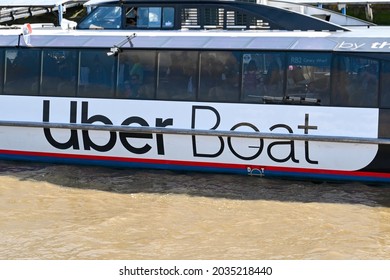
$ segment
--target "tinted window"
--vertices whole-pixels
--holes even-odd
[[[306,102],[309,102],[312,98],[314,103],[317,98],[321,105],[329,105],[330,85],[330,72],[331,58],[330,54],[312,53],[292,53],[288,55],[287,79],[286,96],[291,97],[293,101],[294,97],[301,98],[305,98]]]
[[[125,20],[127,28],[139,28],[143,29],[148,28],[159,28],[170,29],[174,27],[174,8],[170,7],[163,7],[165,8],[157,7],[138,7],[135,6],[131,7],[127,7],[126,10],[126,20]]]
[[[12,49],[10,50],[6,50],[5,55],[5,61],[6,59],[5,68],[6,74],[4,84],[4,94],[30,95],[38,95],[39,88],[40,86],[39,82],[40,66],[40,50],[24,49]]]
[[[124,51],[120,53],[117,74],[117,85],[118,90],[117,95],[120,98],[152,99],[155,97],[156,73],[156,51],[132,51]]]
[[[165,28],[173,28],[174,24],[174,8],[169,7],[165,7],[164,9],[163,7],[163,12],[162,27]]]
[[[379,64],[377,60],[363,57],[342,55],[335,56],[332,86],[333,84],[331,100],[333,105],[350,106],[373,107],[378,106],[378,95],[379,73]]]
[[[389,61],[385,61],[382,65],[381,87],[381,96],[380,101],[381,99],[381,104],[380,104],[382,108],[390,108],[390,63]]]
[[[2,66],[0,68],[0,92],[3,93],[3,89],[4,75],[4,67],[5,63],[4,52],[3,50],[0,50],[0,61],[2,62]]]
[[[201,52],[200,77],[200,82],[199,99],[206,101],[238,101],[240,92],[240,81],[239,77],[240,71],[239,67],[240,63],[240,52],[224,52]]]
[[[128,7],[127,9],[126,7],[125,21],[126,27],[133,28],[135,28],[137,24],[137,7]]]
[[[80,60],[81,64],[79,72],[79,82],[78,95],[84,97],[114,97],[115,84],[114,79],[116,68],[116,61],[113,57],[107,56],[106,52],[100,51],[80,51]]]
[[[242,64],[243,69],[242,72],[242,100],[246,102],[263,102],[265,97],[283,97],[283,85],[284,78],[283,74],[284,66],[284,60],[282,55],[277,53],[244,53],[242,59],[243,63]]]
[[[43,65],[42,74],[41,95],[62,96],[75,96],[76,90],[78,61],[77,58],[77,51],[50,50],[43,50]]]
[[[121,27],[122,9],[121,7],[111,7],[113,6],[107,7],[102,6],[94,9],[88,17],[77,25],[79,29],[118,29]]]
[[[139,7],[137,11],[137,27],[142,28],[160,28],[161,26],[161,7]]]
[[[164,51],[159,53],[158,85],[157,98],[162,99],[191,100],[195,100],[197,91],[197,81],[198,73],[197,69],[198,61],[198,51]]]

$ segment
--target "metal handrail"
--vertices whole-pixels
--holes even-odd
[[[69,123],[38,122],[22,121],[4,121],[0,121],[0,126],[22,127],[52,129],[51,128],[59,129],[86,130],[119,132],[134,133],[145,133],[168,134],[180,135],[203,136],[231,137],[261,139],[297,140],[302,141],[332,142],[343,143],[366,144],[390,144],[390,138],[355,137],[341,136],[333,136],[315,135],[303,134],[281,133],[253,132],[226,130],[214,130],[175,128],[159,127],[151,127],[139,126],[139,127],[119,125],[104,125]]]

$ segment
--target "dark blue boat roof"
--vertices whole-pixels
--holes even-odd
[[[205,16],[214,17],[218,17],[219,22],[224,15],[224,22],[221,24],[223,29],[229,25],[229,15],[233,21],[237,21],[238,15],[242,18],[247,18],[245,24],[240,24],[246,29],[257,27],[259,22],[261,22],[261,28],[267,27],[267,29],[276,30],[313,30],[320,31],[324,30],[335,31],[347,31],[348,29],[339,25],[317,18],[285,9],[273,7],[272,6],[238,1],[231,1],[225,0],[221,1],[205,0],[168,0],[164,1],[158,0],[118,1],[110,1],[95,0],[86,2],[86,6],[115,6],[160,7],[173,7],[176,13],[175,18],[180,20],[175,21],[174,29],[181,29],[183,25],[183,9],[190,9],[189,12],[193,11],[196,12],[196,17],[199,21],[197,25],[200,29],[204,29],[204,27],[209,20]]]

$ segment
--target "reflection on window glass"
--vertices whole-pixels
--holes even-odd
[[[173,28],[174,24],[174,8],[170,7],[163,7],[165,8],[157,7],[138,7],[135,6],[131,7],[126,7],[126,28],[160,28],[169,29]]]
[[[43,50],[43,65],[42,74],[41,95],[62,96],[75,96],[76,89],[77,75],[77,51],[49,50]]]
[[[149,21],[149,8],[145,7],[140,7],[139,9],[138,7],[137,18],[137,27],[146,28],[148,27]]]
[[[14,48],[0,50],[0,58],[4,63],[4,67],[0,69],[0,81],[2,94],[57,96],[72,96],[105,98],[178,100],[195,100],[209,102],[232,102],[286,104],[351,106],[356,107],[377,107],[379,99],[381,108],[390,108],[390,61],[342,53],[335,54],[312,52],[251,52],[229,51],[200,51],[187,50],[183,51],[124,49],[116,56],[107,56],[107,49],[85,49],[81,50]],[[379,88],[381,92],[380,100],[378,96]],[[381,69],[381,81],[379,73]]]
[[[283,69],[284,67],[282,55],[275,53],[244,53],[242,59],[243,61],[242,65],[243,69],[242,82],[242,100],[246,102],[262,102],[274,97],[283,97]]]
[[[3,93],[4,72],[2,71],[4,71],[4,67],[0,67],[0,93]],[[0,62],[1,60],[4,64],[5,59],[4,58],[4,51],[2,50],[0,50]]]
[[[118,90],[117,97],[122,98],[151,99],[153,99],[155,95],[155,85],[156,73],[155,69],[156,53],[155,51],[135,51],[123,51],[119,56],[119,61],[117,73],[117,86]]]
[[[332,105],[352,106],[373,107],[377,106],[378,102],[378,90],[379,68],[378,60],[361,57],[340,55],[336,57],[334,62],[335,70],[333,74],[332,91]]]
[[[6,62],[6,70],[4,89],[4,94],[31,95],[38,95],[39,85],[40,61],[40,51],[36,50],[26,49],[14,49],[10,50],[6,50],[5,56]]]
[[[390,108],[390,63],[389,61],[385,61],[382,65],[382,70],[381,89],[381,99],[380,97],[381,103],[381,108]]]
[[[161,26],[161,7],[139,7],[137,10],[137,27],[144,28],[160,28]]]
[[[164,9],[163,7],[163,14],[162,27],[165,28],[172,28],[174,25],[174,8],[169,7],[165,7]]]
[[[201,52],[201,65],[200,84],[199,99],[206,101],[238,101],[240,91],[239,82],[239,60],[240,54],[237,52]]]
[[[111,7],[113,6],[107,7],[102,6],[94,9],[88,17],[83,21],[78,24],[78,29],[118,29],[121,27],[122,7]]]
[[[195,100],[197,91],[197,78],[198,52],[194,51],[164,51],[159,53],[158,86],[157,98],[162,99],[192,100]]]
[[[78,95],[84,97],[112,97],[114,93],[114,83],[113,79],[115,71],[115,60],[112,56],[107,56],[106,52],[102,51],[80,51],[81,60],[81,64],[79,74],[79,88]]]
[[[158,28],[161,27],[161,8],[157,7],[152,7],[154,8],[149,8],[149,23],[148,27],[154,28]]]
[[[330,72],[331,58],[330,54],[314,53],[296,53],[288,55],[287,80],[287,89],[286,96],[289,98],[303,98],[304,102],[310,103],[310,99],[314,103],[318,103],[322,105],[328,105],[330,100],[329,96],[330,94]]]

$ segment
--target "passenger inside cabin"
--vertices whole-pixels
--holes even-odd
[[[228,101],[231,102],[236,102],[238,101],[239,93],[238,89],[236,85],[236,81],[237,80],[232,77],[227,77],[225,80],[221,80],[217,83],[215,87],[211,88],[209,92],[209,96],[210,100],[214,100],[224,102]]]
[[[368,106],[373,107],[377,106],[377,101],[379,82],[379,72],[378,70],[379,66],[377,61],[373,60],[365,60],[365,59],[361,62],[366,64],[358,70],[357,76],[358,84],[358,88],[355,94],[355,99],[361,100],[360,102],[356,101],[355,103],[360,106]]]
[[[161,53],[160,58],[160,73],[157,97],[163,99],[191,100],[195,100],[197,90],[196,59],[198,55],[197,52],[185,52],[173,51],[171,52]]]
[[[367,65],[358,70],[358,77],[361,82],[361,84],[362,88],[368,92],[376,89],[378,85],[378,78],[377,71],[374,64],[370,65]]]
[[[10,55],[13,54],[16,56],[11,60],[6,53],[6,59],[7,63],[5,72],[7,77],[5,81],[4,90],[7,94],[22,94],[33,95],[38,93],[39,75],[39,64],[40,66],[39,52],[36,50],[24,49],[18,49],[15,51],[10,51]]]
[[[334,68],[332,72],[332,94],[331,98],[332,104],[337,105],[344,106],[349,104],[349,86],[348,88],[349,81],[348,66],[347,68],[348,62],[348,58],[341,56],[336,58],[333,64]]]
[[[112,58],[107,56],[104,52],[98,51],[81,51],[80,54],[80,69],[79,74],[78,95],[85,97],[108,97],[112,96],[114,91],[113,82],[114,82],[111,73],[111,69],[113,69],[115,62]]]
[[[203,101],[238,101],[238,99],[240,88],[240,76],[239,65],[240,55],[233,52],[205,52],[201,53],[200,74],[200,78],[198,98]]]
[[[223,64],[220,60],[215,57],[210,56],[208,61],[204,64],[203,71],[201,79],[201,84],[202,90],[201,95],[203,95],[204,100],[218,100],[215,96],[220,95],[218,92],[222,92],[222,88],[224,84],[223,77],[223,72],[224,68]]]
[[[287,89],[287,93],[288,95],[305,97],[304,95],[306,94],[307,90],[307,85],[309,81],[305,78],[303,66],[299,65],[289,65],[288,69],[287,78],[288,84]]]
[[[280,94],[281,90],[280,86],[281,86],[282,81],[281,68],[274,54],[267,57],[269,57],[271,61],[268,66],[266,75],[264,77],[264,83],[267,91],[267,95],[270,95],[275,96]]]
[[[131,56],[130,58],[132,65],[130,71],[130,76],[137,75],[138,75],[140,83],[142,84],[143,83],[144,75],[144,68],[142,64],[138,55],[133,55],[135,56]]]
[[[137,98],[142,99],[153,99],[154,97],[155,88],[154,87],[151,83],[145,83],[139,87]]]
[[[128,8],[126,12],[126,25],[130,27],[136,27],[137,23],[137,8],[135,7],[130,7],[132,8]]]
[[[213,68],[217,66],[217,60],[215,56],[211,53],[206,52],[201,54],[200,76],[200,81],[199,96],[201,100],[210,100],[209,95],[209,90],[213,87],[215,86],[216,80],[214,77],[213,72]]]
[[[43,51],[44,56],[42,66],[42,76],[41,83],[40,87],[41,95],[45,95],[74,96],[75,92],[77,79],[76,57],[74,51],[61,51],[62,56],[58,56],[58,51],[54,50],[47,50]]]
[[[123,97],[130,98],[138,98],[139,96],[139,92],[141,84],[140,81],[138,74],[133,74],[132,76],[131,74],[130,80],[126,80],[124,83],[124,88]]]
[[[290,69],[291,76],[290,76],[293,81],[293,83],[296,85],[298,85],[306,80],[305,79],[303,72],[303,67],[299,65],[297,66],[291,66]]]
[[[284,64],[285,58],[280,53],[260,52],[254,52],[250,53],[244,53],[242,57],[242,65],[243,69],[242,80],[242,91],[241,100],[247,102],[261,103],[264,102],[264,97],[283,97],[284,93]]]
[[[125,80],[129,80],[128,79],[130,76],[130,72],[131,66],[129,58],[127,55],[120,55],[119,61],[119,65],[118,70],[117,77],[119,85],[121,86],[123,85]],[[115,73],[116,69],[115,65],[114,65],[111,70],[112,73],[110,74],[113,76],[113,80],[115,80]]]
[[[195,99],[196,88],[195,81],[195,72],[196,74],[195,68],[193,65],[186,63],[183,66],[183,80],[184,94],[185,94],[184,98],[187,99],[191,100]]]
[[[247,97],[256,96],[260,96],[259,90],[260,82],[260,76],[258,72],[257,64],[256,63],[254,59],[250,60],[244,72],[243,83],[244,96]]]
[[[307,84],[307,88],[308,94],[307,92],[308,97],[312,97],[311,94],[314,97],[318,97],[321,101],[321,105],[325,105],[329,103],[329,90],[330,86],[329,81],[329,75],[325,74],[325,75],[312,81]]]
[[[117,95],[118,98],[140,98],[147,99],[154,98],[157,74],[156,76],[156,52],[152,51],[136,50],[124,50],[119,55],[119,60],[117,65],[116,63],[112,69],[113,80],[117,85],[118,90]],[[125,96],[125,92],[129,92],[132,82],[134,88],[135,77],[137,80],[137,93],[131,95]]]
[[[293,102],[326,105],[330,105],[330,95],[331,59],[331,55],[324,53],[290,53],[287,58],[288,63],[287,70],[287,79],[286,96],[295,98]],[[340,88],[340,93],[344,92],[342,84],[345,77],[343,77],[343,73],[338,73],[336,63],[334,65],[334,73],[337,78],[333,81],[339,84],[339,86],[334,88]],[[337,98],[340,102],[344,102],[340,97],[345,94],[340,94]]]
[[[390,108],[390,91],[389,93],[390,85],[390,62],[386,61],[384,61],[382,65],[382,72],[381,87],[380,85],[381,91],[381,97],[380,99],[381,103],[381,107],[388,108]]]
[[[211,77],[215,82],[214,86],[210,88],[208,95],[208,100],[214,100],[224,102],[228,101],[233,102],[237,102],[239,98],[238,76],[237,76],[235,71],[229,67],[229,60],[228,58],[224,65],[221,61],[217,61],[213,72]],[[224,57],[220,57],[221,59]]]

